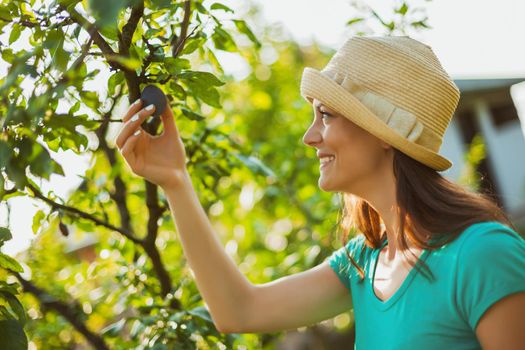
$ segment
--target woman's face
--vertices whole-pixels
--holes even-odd
[[[392,157],[393,153],[390,145],[384,142],[333,110],[325,106],[318,100],[313,99],[314,120],[304,135],[302,140],[305,144],[316,148],[318,159],[320,156],[320,173],[319,186],[322,190],[332,192],[342,192],[351,193],[363,197],[370,191],[377,191],[378,184],[385,179],[392,167]],[[332,159],[328,163],[322,164],[328,159]],[[327,154],[334,157],[324,158]]]

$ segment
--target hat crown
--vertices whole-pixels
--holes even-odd
[[[372,110],[389,103],[403,111],[414,116],[424,127],[430,141],[427,147],[437,152],[440,147],[443,135],[453,115],[459,101],[460,95],[459,89],[444,70],[435,54],[429,46],[406,36],[385,36],[381,37],[369,36],[367,37],[353,37],[347,40],[331,59],[321,73],[327,76],[348,90]]]

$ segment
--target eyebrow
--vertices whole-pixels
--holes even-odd
[[[317,104],[314,103],[314,107],[317,108],[325,107],[321,102],[317,102]]]
[[[316,105],[314,102],[313,106],[317,109],[320,110],[320,108],[323,108],[326,112],[331,113],[333,113],[333,110],[330,108],[326,106],[320,102],[319,101]]]

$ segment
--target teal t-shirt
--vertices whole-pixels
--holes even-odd
[[[480,318],[487,309],[497,301],[508,295],[525,290],[525,240],[517,233],[506,225],[494,221],[477,223],[470,226],[456,239],[433,251],[423,250],[420,259],[425,262],[432,272],[435,279],[430,280],[415,268],[412,268],[400,287],[389,299],[383,301],[375,295],[372,284],[379,252],[389,242],[385,241],[380,249],[371,249],[364,244],[365,236],[360,234],[350,240],[346,245],[350,254],[365,271],[365,280],[359,284],[360,275],[346,256],[343,246],[326,259],[341,281],[350,291],[353,303],[356,336],[355,349],[359,350],[444,349],[482,349],[474,331]],[[415,259],[411,254],[407,253],[409,259]],[[364,250],[359,260],[360,249]]]

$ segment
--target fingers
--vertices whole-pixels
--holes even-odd
[[[172,110],[169,104],[168,103],[165,109],[161,115],[161,118],[163,122],[165,132],[169,134],[167,135],[172,135],[175,137],[179,137],[178,130],[175,123],[174,119],[174,115]]]
[[[123,117],[122,121],[125,122],[128,120],[136,113],[141,109],[142,105],[142,101],[139,97],[134,103],[130,105],[130,107],[127,112],[125,116]]]
[[[154,113],[155,107],[153,104],[137,111],[137,106],[130,108],[130,111],[135,110],[136,113],[126,119],[126,123],[125,123],[116,139],[115,144],[120,150],[126,141],[137,129],[143,131],[140,126],[145,119]]]
[[[133,151],[136,145],[140,138],[142,133],[141,129],[138,129],[135,133],[130,136],[125,142],[121,150],[121,152],[124,157],[129,165],[133,168],[135,164],[135,155]]]

